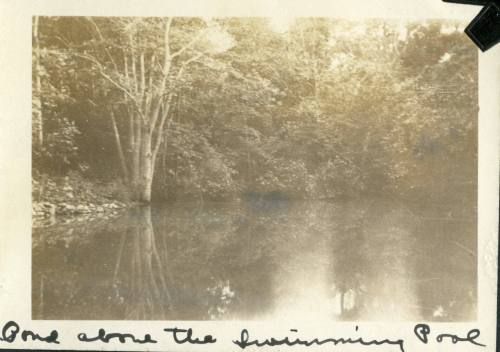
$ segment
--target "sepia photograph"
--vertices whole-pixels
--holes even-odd
[[[303,321],[410,322],[472,322],[478,315],[478,48],[462,33],[469,22],[460,20],[358,19],[323,17],[208,17],[32,16],[31,233],[31,320]]]

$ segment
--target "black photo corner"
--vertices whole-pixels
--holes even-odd
[[[500,42],[500,0],[492,0],[488,1],[482,0],[443,0],[444,2],[455,3],[484,6],[482,10],[479,13],[467,27],[464,31],[474,43],[484,52],[491,48]]]

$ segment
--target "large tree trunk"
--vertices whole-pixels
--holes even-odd
[[[151,163],[151,158],[147,158],[149,159],[144,160],[144,166],[142,170],[140,170],[140,177],[139,182],[137,186],[137,194],[135,200],[144,203],[151,203],[151,194],[153,174],[151,167],[152,161]]]
[[[143,203],[151,203],[151,192],[154,169],[154,163],[153,156],[151,151],[152,135],[148,128],[142,128],[138,135],[140,135],[140,144],[135,146],[140,150],[134,151],[138,156],[138,161],[131,166],[134,168],[132,174],[136,176],[131,185],[133,192],[133,200]]]

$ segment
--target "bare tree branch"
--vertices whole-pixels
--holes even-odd
[[[165,111],[163,112],[161,120],[158,128],[156,142],[155,140],[155,145],[153,151],[152,157],[153,163],[156,161],[156,157],[160,148],[161,144],[163,140],[164,133],[163,129],[165,121],[167,120],[167,116],[169,115],[171,102],[173,95],[173,93],[171,93],[168,98],[166,102]],[[169,128],[170,124],[170,123],[172,119],[170,119],[168,125]]]
[[[97,66],[100,75],[112,84],[119,89],[133,102],[136,109],[140,117],[144,120],[144,116],[136,99],[126,87],[117,82],[106,73],[103,69],[103,65],[94,57],[87,54],[83,55],[84,54],[74,53],[75,56],[85,59],[93,63]]]
[[[181,67],[176,77],[177,79],[181,77],[184,72],[185,68],[191,63],[196,61],[204,55],[206,54],[203,52],[201,52],[191,58],[183,62]]]
[[[140,79],[141,87],[141,104],[144,97],[145,92],[146,88],[145,68],[144,59],[144,52],[141,52],[140,59],[140,75],[141,81]]]
[[[102,34],[99,27],[92,17],[88,16],[86,18],[94,27],[98,35],[100,40],[103,45],[104,49],[116,72],[120,72],[119,71],[118,67],[109,50],[107,47],[106,43]]]
[[[161,120],[159,124],[158,130],[157,137],[153,151],[153,162],[155,161],[162,142],[164,137],[164,125],[166,120],[168,120],[167,127],[167,131],[170,126],[173,118],[168,119],[168,115],[170,111],[170,104],[174,94],[170,93],[166,101],[165,111],[163,112]],[[185,69],[190,63],[194,62],[206,54],[201,52],[189,59],[184,62],[183,63],[179,71],[176,76],[176,79],[179,79],[182,75]],[[154,125],[151,126],[154,127]]]
[[[170,51],[170,32],[173,19],[172,17],[168,17],[166,23],[165,27],[164,40],[164,46],[165,52],[163,70],[164,74],[168,74],[172,57],[171,58]]]
[[[138,81],[137,77],[136,66],[135,51],[133,46],[132,45],[133,50],[132,55],[132,74],[134,91],[137,95],[138,89]]]
[[[100,69],[99,71],[100,75],[106,79],[111,83],[121,90],[137,105],[137,103],[135,97],[124,87],[120,84],[114,80],[107,74]]]
[[[190,48],[202,37],[205,32],[202,30],[200,30],[194,38],[188,43],[180,49],[171,55],[171,57],[172,59],[183,54],[184,52]]]
[[[129,180],[129,174],[124,155],[123,151],[119,132],[117,126],[113,109],[110,109],[110,115],[116,143],[119,156],[120,162],[124,176],[127,181]]]
[[[172,23],[172,17],[169,17],[166,22],[165,26],[164,37],[164,49],[165,51],[163,68],[162,69],[163,75],[158,93],[159,98],[158,99],[150,123],[151,129],[155,126],[157,121],[159,117],[160,111],[163,103],[162,98],[164,94],[167,80],[170,70],[171,63],[170,48],[170,31]]]

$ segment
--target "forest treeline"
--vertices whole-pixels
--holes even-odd
[[[356,22],[322,18],[299,18],[280,26],[268,18],[219,18],[33,17],[33,179],[39,184],[45,180],[80,179],[89,184],[114,184],[131,200],[140,202],[189,198],[222,199],[255,194],[272,194],[293,198],[319,198],[354,197],[362,194],[451,196],[464,189],[473,192],[476,180],[477,138],[477,51],[461,31],[459,23],[439,21],[408,22],[373,20]]]

